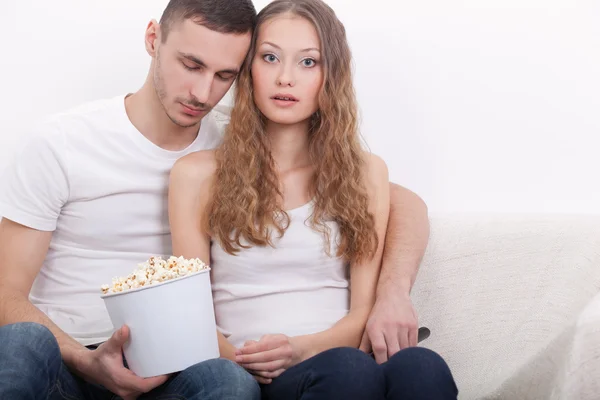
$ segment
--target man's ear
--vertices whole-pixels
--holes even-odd
[[[153,58],[156,54],[158,44],[161,39],[161,28],[159,23],[155,20],[151,20],[148,24],[147,28],[145,32],[145,46],[148,53]]]

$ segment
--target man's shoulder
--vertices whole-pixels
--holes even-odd
[[[84,119],[93,118],[104,118],[106,114],[117,113],[121,113],[125,111],[124,101],[125,95],[120,95],[118,96],[110,97],[93,100],[77,104],[48,116],[43,122],[50,123],[67,123]]]
[[[124,108],[125,95],[121,94],[116,96],[99,98],[78,103],[67,108],[61,112],[57,113],[57,115],[83,115],[91,113],[100,112],[104,111],[108,108],[113,108],[120,104]]]
[[[23,138],[14,150],[14,154],[19,154],[23,157],[36,155],[52,154],[58,158],[62,158],[70,145],[87,142],[96,138],[102,138],[104,135],[98,135],[98,130],[107,128],[111,130],[111,124],[115,124],[115,117],[119,112],[119,99],[123,100],[125,96],[121,96],[85,102],[45,116],[35,121],[23,128],[22,133]],[[124,111],[124,102],[122,107]]]
[[[34,124],[36,130],[45,127],[62,127],[63,129],[75,126],[79,126],[83,123],[90,127],[90,122],[97,124],[110,124],[113,116],[122,113],[125,109],[124,96],[117,96],[102,99],[87,101],[67,108],[49,115],[43,118]]]

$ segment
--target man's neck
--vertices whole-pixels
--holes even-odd
[[[166,114],[162,105],[153,87],[147,83],[138,91],[126,97],[125,102],[125,106],[128,117],[137,130],[141,133],[149,140],[156,145],[166,150],[173,151],[177,151],[185,149],[196,139],[199,129],[200,124],[190,127],[181,127],[172,122]]]

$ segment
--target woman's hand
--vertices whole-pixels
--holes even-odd
[[[236,351],[236,362],[253,374],[256,380],[260,383],[266,384],[271,383],[273,379],[277,377],[287,369],[295,365],[303,360],[303,353],[297,344],[294,339],[282,334],[269,335],[262,336],[258,342],[254,341],[247,341],[244,346]]]

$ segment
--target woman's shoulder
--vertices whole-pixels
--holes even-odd
[[[190,153],[178,159],[173,166],[170,175],[171,182],[175,181],[181,184],[192,183],[196,186],[201,183],[213,177],[216,171],[217,166],[215,154],[215,150],[203,150]]]
[[[383,159],[377,155],[373,153],[364,151],[363,155],[365,162],[365,173],[364,175],[367,182],[370,186],[375,185],[387,184],[389,180],[389,173],[387,165]]]

